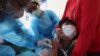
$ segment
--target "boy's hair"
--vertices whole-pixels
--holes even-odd
[[[63,23],[75,25],[75,22],[68,18],[65,18],[65,22]]]
[[[61,21],[58,23],[62,26],[64,23],[69,24],[76,25],[75,22],[67,17],[62,18],[65,19]]]

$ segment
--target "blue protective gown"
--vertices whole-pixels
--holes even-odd
[[[31,24],[30,22],[31,26],[30,29],[32,32],[36,37],[35,36],[36,40],[37,40],[45,38],[53,39],[53,36],[55,32],[55,28],[57,23],[59,22],[59,18],[57,16],[53,11],[47,10],[42,12],[44,13],[39,17],[38,16],[34,17],[32,14],[33,18],[31,20]]]
[[[15,51],[9,46],[0,44],[0,56],[15,56]]]
[[[27,52],[24,52],[16,56],[39,56],[39,55],[30,51],[25,51]]]
[[[31,33],[30,33],[24,28],[23,23],[22,25],[20,21],[16,19],[16,20],[12,18],[9,16],[5,15],[4,20],[2,21],[0,21],[0,36],[4,38],[2,39],[6,39],[5,40],[10,42],[16,45],[21,47],[25,47],[29,49],[33,49],[35,46],[36,41],[35,41],[33,37],[35,36],[31,35]]]

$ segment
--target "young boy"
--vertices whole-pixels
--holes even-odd
[[[60,48],[58,48],[58,56],[67,56],[68,50],[73,44],[72,44],[74,39],[77,34],[77,32],[74,21],[73,21],[68,18],[66,19],[62,22],[59,23],[62,23],[62,32],[63,30],[62,35],[64,37],[60,37],[60,36],[56,34],[55,37],[56,38],[58,43],[60,44]]]

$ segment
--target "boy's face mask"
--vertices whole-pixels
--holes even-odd
[[[42,12],[39,6],[38,6],[36,10],[32,11],[32,13],[31,14],[35,16],[40,16],[41,12]]]
[[[65,36],[69,37],[71,40],[76,34],[76,30],[75,26],[70,24],[71,25],[64,25],[66,24],[62,25],[62,29],[64,34],[65,34]]]

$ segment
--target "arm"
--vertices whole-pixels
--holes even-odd
[[[32,33],[32,34],[34,37],[33,38],[34,40],[37,44],[37,46],[43,46],[41,47],[46,46],[48,46],[46,47],[52,48],[51,44],[51,40],[47,38],[46,38],[40,33],[39,32],[39,28],[38,30],[39,26],[38,28],[38,23],[35,22],[35,25],[34,22],[32,22],[31,29],[30,29]],[[36,24],[37,24],[37,25],[36,26]]]
[[[39,28],[37,20],[37,18],[32,18],[32,21],[30,23],[30,30],[32,34],[34,37],[33,38],[35,39],[35,43],[36,42],[44,38],[44,36],[43,35],[39,33]]]
[[[54,27],[52,33],[53,37],[55,33],[55,29],[60,20],[59,21],[59,17],[52,11],[48,11],[48,14],[52,22]]]
[[[59,18],[53,11],[48,11],[49,16],[52,21],[54,26],[56,26],[58,23],[60,19]]]
[[[99,4],[99,0],[81,0],[82,3],[78,4],[83,6],[81,6],[82,10],[81,9],[82,12],[81,17],[82,15],[81,20],[81,31],[78,37],[78,39],[73,51],[71,55],[72,56],[85,56],[86,53],[93,39],[94,37],[95,39],[95,35],[96,31],[95,33],[96,29],[97,21],[99,14],[99,9],[100,11],[99,7],[100,9]]]
[[[16,45],[21,47],[25,47],[29,49],[33,49],[35,45],[35,42],[33,41],[31,41],[32,35],[29,34],[26,30],[21,27],[23,26],[18,26],[20,27],[14,27],[16,28],[6,34],[5,33],[2,37],[6,40]]]
[[[52,42],[53,47],[52,47],[51,51],[50,56],[58,56],[58,44],[56,39],[53,39]]]

